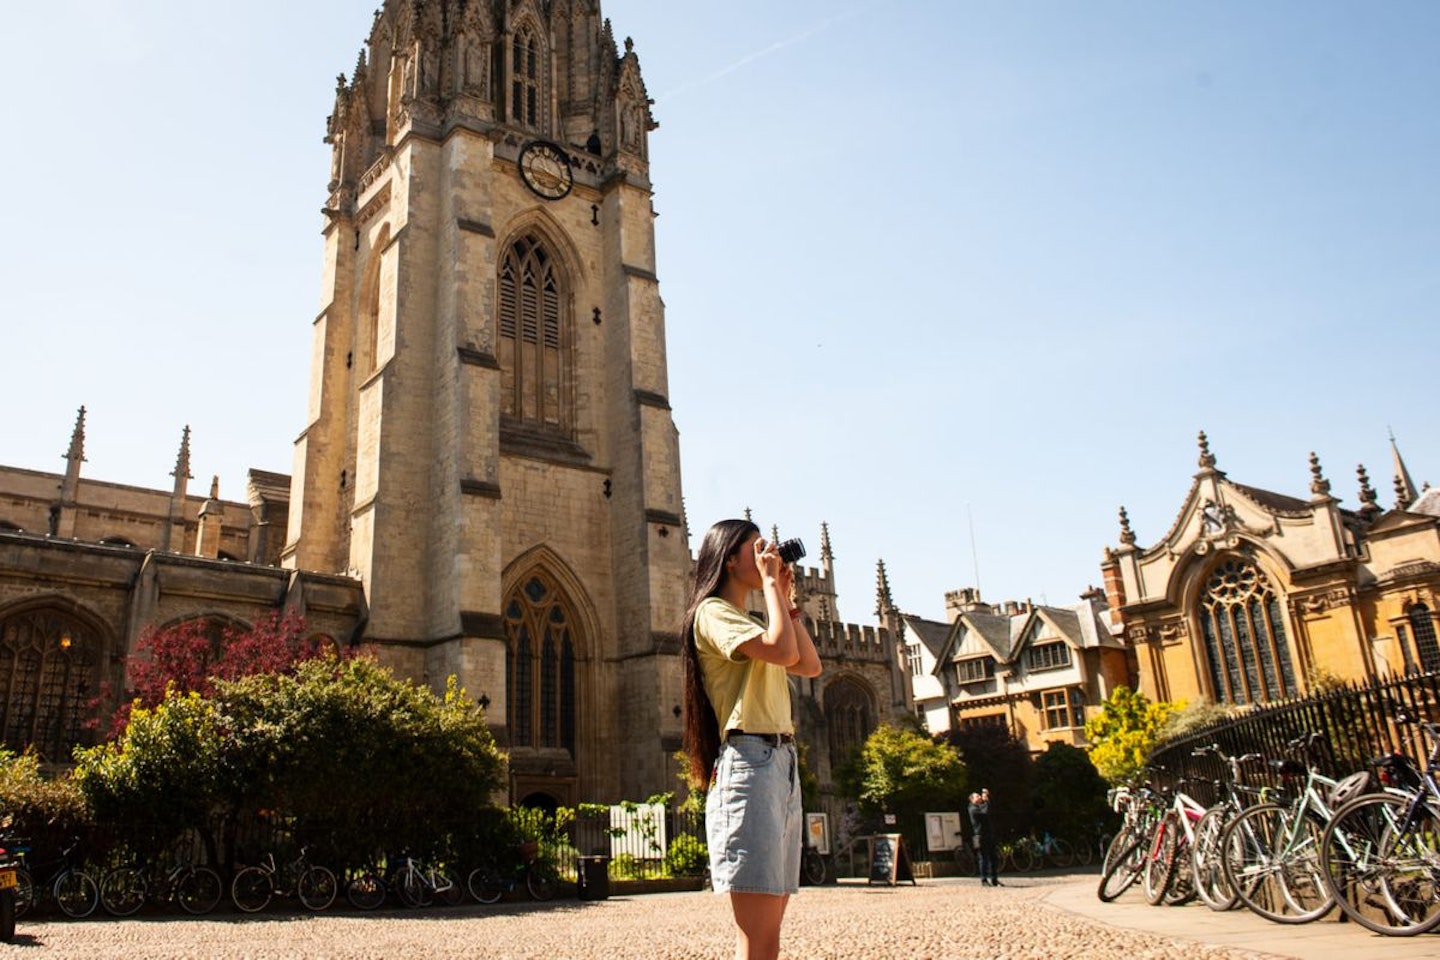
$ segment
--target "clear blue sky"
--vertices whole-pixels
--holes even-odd
[[[661,127],[651,137],[661,288],[667,307],[670,384],[693,534],[744,507],[817,551],[820,521],[830,522],[846,619],[870,621],[877,559],[885,558],[897,602],[909,612],[940,619],[945,591],[977,580],[986,596],[1067,603],[1092,582],[1123,502],[1142,545],[1166,532],[1194,473],[1199,428],[1233,480],[1305,497],[1314,449],[1347,507],[1356,506],[1355,464],[1365,462],[1386,505],[1392,501],[1387,428],[1392,426],[1416,479],[1440,481],[1435,387],[1440,289],[1440,4],[1429,2],[918,2],[604,0],[618,38],[632,35]],[[77,406],[88,405],[88,476],[166,488],[183,425],[193,426],[194,492],[219,473],[224,496],[241,498],[247,467],[287,472],[306,408],[311,322],[320,308],[321,215],[330,158],[322,140],[337,73],[351,72],[377,3],[348,0],[219,4],[155,0],[45,0],[8,11],[11,98],[0,171],[8,188],[0,237],[0,463],[58,472]]]

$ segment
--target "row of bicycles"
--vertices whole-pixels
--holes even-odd
[[[1070,841],[1045,833],[1039,836],[1025,836],[1010,842],[1002,842],[997,845],[998,869],[1002,872],[1031,872],[1053,867],[1061,869],[1090,866],[1097,854],[1093,842],[1084,840]],[[976,850],[968,843],[956,847],[953,854],[962,875],[972,875],[978,867]]]
[[[407,908],[435,905],[458,906],[469,898],[481,904],[494,904],[508,892],[524,887],[534,900],[550,900],[555,894],[559,878],[552,864],[539,860],[537,844],[522,844],[513,865],[485,864],[464,873],[445,865],[427,863],[407,854],[389,858],[384,865],[337,872],[311,860],[305,848],[293,860],[277,864],[274,854],[266,854],[259,863],[237,868],[228,881],[213,867],[183,859],[164,868],[122,864],[95,875],[79,862],[74,842],[52,863],[33,866],[27,862],[28,850],[24,845],[6,844],[12,856],[14,916],[22,917],[47,897],[64,916],[81,920],[100,910],[117,917],[131,916],[150,903],[161,908],[176,907],[191,915],[209,914],[227,898],[237,910],[249,913],[263,911],[277,899],[291,900],[310,912],[328,910],[342,895],[351,906],[363,910],[378,910],[390,897]]]
[[[1312,731],[1288,743],[1285,759],[1268,759],[1256,754],[1227,756],[1215,745],[1194,752],[1218,758],[1226,775],[1208,783],[1221,799],[1206,806],[1184,791],[1185,778],[1172,791],[1150,786],[1112,790],[1112,804],[1124,822],[1105,852],[1098,896],[1110,902],[1138,884],[1152,905],[1185,903],[1197,898],[1218,912],[1242,906],[1278,923],[1301,924],[1324,917],[1337,906],[1353,921],[1380,934],[1404,936],[1426,933],[1440,925],[1440,724],[1422,721],[1403,707],[1395,712],[1396,723],[1418,725],[1427,739],[1430,754],[1422,771],[1405,755],[1393,752],[1369,761],[1376,775],[1364,770],[1337,781],[1321,774],[1312,761],[1324,736]],[[1246,786],[1243,774],[1249,765],[1265,761],[1279,777],[1280,790]]]

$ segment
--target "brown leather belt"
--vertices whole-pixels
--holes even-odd
[[[793,733],[752,733],[737,729],[728,730],[726,739],[740,736],[760,739],[767,742],[772,746],[788,743],[793,743],[795,739]]]

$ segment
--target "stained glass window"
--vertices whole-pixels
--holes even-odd
[[[507,718],[513,747],[561,747],[574,752],[576,717],[575,702],[576,696],[575,645],[572,633],[572,617],[566,597],[548,576],[539,572],[523,581],[504,607],[508,643],[507,662],[508,703]]]
[[[1279,598],[1266,577],[1253,562],[1241,557],[1228,557],[1212,571],[1199,602],[1199,617],[1210,684],[1216,702],[1255,703],[1296,695],[1298,691]]]

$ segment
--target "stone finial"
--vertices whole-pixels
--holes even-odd
[[[190,442],[191,430],[190,425],[185,425],[182,435],[182,439],[175,466],[171,475],[177,479],[191,479],[190,466]]]
[[[627,54],[632,53],[634,48],[634,43],[631,37],[627,36],[624,41],[625,50]]]
[[[1312,477],[1310,488],[1313,495],[1317,498],[1325,498],[1329,496],[1331,488],[1330,482],[1324,478],[1317,454],[1313,450],[1309,455],[1310,472]]]
[[[1198,435],[1198,443],[1200,452],[1198,460],[1199,466],[1205,469],[1213,469],[1216,464],[1216,459],[1210,450],[1207,435],[1202,429]]]
[[[743,517],[745,521],[753,523],[753,520],[751,508],[747,506],[744,509],[743,513]]]
[[[894,604],[885,564],[882,557],[877,564],[877,603],[875,611],[876,616],[883,618],[889,614],[894,608]]]
[[[86,408],[82,405],[78,410],[76,421],[73,428],[68,450],[64,458],[73,462],[84,462],[86,459],[84,455],[85,429]]]
[[[780,542],[780,538],[778,530],[778,525],[772,525],[770,541],[773,544],[777,544]]]
[[[219,501],[219,480],[218,475],[212,475],[212,484],[210,490],[209,499]]]
[[[833,552],[832,552],[827,523],[822,522],[821,527],[820,557],[822,561],[833,561]]]
[[[1376,492],[1371,485],[1366,468],[1360,463],[1357,467],[1357,476],[1359,483],[1360,514],[1368,519],[1381,512]]]
[[[1130,546],[1135,544],[1136,540],[1136,536],[1131,528],[1126,508],[1122,505],[1119,509],[1120,535],[1119,538],[1121,543]]]

